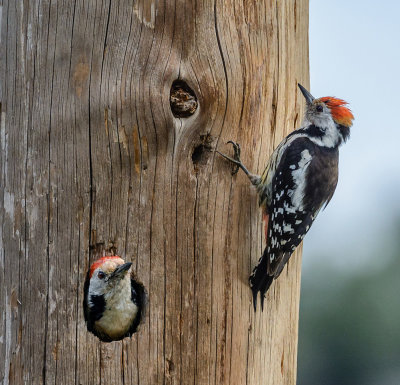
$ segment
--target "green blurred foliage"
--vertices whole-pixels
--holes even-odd
[[[304,273],[301,294],[299,336],[298,371],[298,385],[400,385],[400,239],[394,239],[390,248],[386,242],[382,250],[364,261],[381,260],[379,264],[375,264],[369,271],[355,272],[341,271],[336,268],[320,267],[312,268]],[[388,255],[387,250],[395,250]],[[329,257],[320,259],[328,261]]]

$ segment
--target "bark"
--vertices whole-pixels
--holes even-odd
[[[0,88],[1,135],[0,246],[0,378],[4,384],[241,384],[295,384],[296,372],[297,336],[301,255],[297,252],[286,269],[267,294],[264,312],[253,312],[248,277],[263,249],[262,217],[257,205],[256,193],[243,174],[231,177],[231,166],[213,151],[230,152],[226,141],[232,139],[242,144],[242,159],[251,171],[261,173],[271,151],[299,122],[303,100],[296,88],[298,82],[308,86],[308,0],[277,1],[91,0],[14,1],[0,0],[1,19]],[[91,261],[104,254],[119,254],[132,264],[149,293],[149,306],[142,328],[133,338],[104,345],[86,331],[82,309],[84,275]]]

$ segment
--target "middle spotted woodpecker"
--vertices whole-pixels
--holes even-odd
[[[230,140],[234,148],[234,158],[221,154],[225,158],[236,165],[234,174],[241,168],[259,192],[259,203],[262,208],[265,225],[266,246],[262,256],[250,277],[250,284],[253,294],[253,302],[255,311],[258,292],[260,292],[262,309],[265,294],[274,280],[279,276],[288,260],[307,232],[321,209],[329,203],[335,191],[338,179],[338,168],[339,146],[348,139],[354,117],[344,100],[333,97],[322,97],[316,100],[302,85],[298,85],[306,100],[306,111],[302,126],[287,136],[273,152],[262,175],[258,176],[249,172],[240,160],[240,146]]]
[[[133,272],[131,272],[131,262],[124,263],[124,260],[117,256],[107,256],[99,259],[92,264],[87,274],[84,286],[84,299],[83,303],[84,315],[88,330],[98,337],[102,342],[108,342],[120,340],[135,333],[142,319],[146,300],[146,292],[143,285],[137,280]]]

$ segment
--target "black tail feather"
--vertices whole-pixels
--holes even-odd
[[[258,264],[253,271],[253,272],[249,279],[251,288],[253,295],[253,301],[254,311],[256,311],[257,303],[257,298],[258,292],[260,292],[261,298],[261,308],[263,312],[265,294],[268,290],[272,283],[275,276],[268,275],[268,260],[267,249],[265,249],[263,254]]]

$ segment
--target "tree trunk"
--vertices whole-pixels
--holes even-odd
[[[228,384],[295,384],[296,372],[297,336],[301,255],[298,251],[268,293],[264,310],[253,311],[248,277],[263,250],[262,218],[255,192],[242,172],[231,177],[231,166],[213,151],[231,152],[226,140],[236,140],[242,145],[242,159],[251,171],[261,173],[274,146],[299,124],[303,102],[297,90],[297,82],[308,85],[308,0],[270,1],[104,0],[0,1],[1,19],[1,137],[1,165],[0,332],[0,378],[4,384]],[[120,342],[102,343],[85,329],[82,306],[84,276],[91,261],[104,254],[117,254],[131,262],[149,294],[147,314],[139,333]]]

